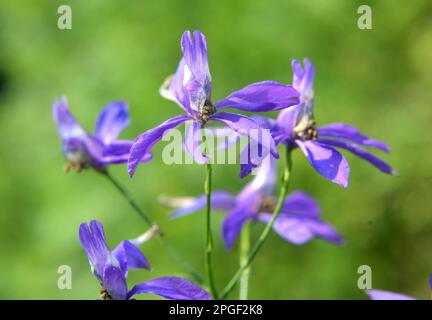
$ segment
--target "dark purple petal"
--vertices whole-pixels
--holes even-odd
[[[344,156],[335,149],[329,146],[326,146],[312,140],[301,141],[296,139],[296,143],[306,156],[310,163],[320,175],[329,180],[340,185],[345,188],[348,186],[349,172],[349,166]]]
[[[112,300],[126,300],[127,294],[127,286],[126,279],[122,272],[120,268],[113,266],[115,265],[107,264],[103,272],[103,276],[102,285],[107,291],[110,296]]]
[[[103,273],[104,268],[110,255],[109,249],[106,243],[105,236],[102,224],[99,222],[94,220],[90,222],[89,226],[85,223],[81,223],[79,229],[79,239],[83,248],[86,252],[90,263],[96,276],[100,279],[102,279]]]
[[[295,191],[288,196],[285,201],[282,208],[281,212],[288,213],[298,214],[307,217],[313,217],[318,218],[320,215],[320,209],[319,205],[314,198],[307,194],[301,191]]]
[[[283,109],[299,103],[299,94],[292,86],[286,85],[273,81],[262,81],[264,82],[254,83],[232,93],[228,96],[220,101],[216,102],[215,106],[217,109],[230,108],[234,108],[247,111],[256,112],[263,112]]]
[[[259,166],[259,162],[254,161],[250,156],[250,154],[246,154],[247,150],[246,147],[241,154],[241,157],[247,157],[245,156],[249,157],[246,159],[248,159],[246,163],[241,163],[240,166],[240,178],[242,179],[250,175],[253,171],[253,170]]]
[[[201,124],[197,122],[193,122],[186,125],[186,131],[184,141],[184,145],[186,150],[191,156],[198,164],[203,164],[208,162],[208,157],[203,154],[200,145],[202,141]]]
[[[127,104],[123,101],[117,101],[109,104],[101,111],[97,120],[96,125],[95,134],[100,140],[106,144],[108,144],[115,140],[121,131],[128,126],[130,122],[129,117]]]
[[[118,261],[119,261],[121,270],[123,271],[124,277],[126,277],[129,269],[150,269],[150,265],[149,262],[142,252],[133,244],[127,240],[123,240],[112,252],[113,257]]]
[[[386,163],[368,151],[352,143],[346,142],[341,140],[319,139],[319,142],[326,145],[333,146],[345,149],[349,151],[363,159],[367,161],[378,169],[384,173],[393,175],[397,175],[397,172],[393,169]]]
[[[390,152],[389,147],[385,143],[368,137],[364,135],[356,128],[352,126],[342,123],[334,123],[328,125],[319,127],[317,131],[319,137],[326,137],[346,139],[359,144],[379,149],[385,152]]]
[[[370,296],[371,300],[417,300],[414,298],[406,295],[380,290],[372,289],[366,291],[369,296]]]
[[[168,199],[167,203],[180,204],[180,208],[176,210],[170,214],[170,218],[175,218],[191,214],[202,209],[206,208],[206,195],[202,195],[198,197],[191,199],[178,199],[174,198],[172,199]],[[227,192],[221,191],[216,191],[211,193],[211,207],[216,210],[227,211],[232,209],[235,203],[235,197]]]
[[[175,74],[167,78],[164,82],[160,89],[160,94],[165,98],[171,100],[175,102],[186,111],[190,114],[192,114],[192,111],[190,107],[188,92],[185,87],[185,83],[188,83],[191,79],[191,73],[187,66],[183,57],[178,66]]]
[[[429,281],[430,287],[432,290],[432,275],[431,273]]]
[[[293,78],[293,84],[294,88],[298,90],[302,95],[313,88],[313,83],[315,74],[315,70],[314,66],[310,60],[304,57],[304,70],[302,67],[300,62],[296,60],[292,60]]]
[[[181,40],[181,46],[184,56],[185,61],[188,67],[192,73],[194,77],[206,90],[209,94],[210,86],[210,75],[208,63],[206,39],[204,35],[199,31],[194,31],[193,38],[189,30],[183,33]]]
[[[130,152],[130,157],[128,163],[128,174],[132,177],[140,161],[146,156],[151,153],[151,149],[157,142],[161,140],[164,134],[169,130],[190,119],[190,117],[186,115],[179,115],[172,118],[159,125],[159,126],[149,130],[137,137],[132,146]]]
[[[186,280],[178,277],[161,277],[136,285],[128,292],[127,297],[129,299],[133,296],[137,294],[144,294],[151,293],[168,299],[175,300],[210,300],[211,298],[209,294],[205,290]]]
[[[253,213],[248,211],[245,207],[241,207],[235,209],[228,214],[223,223],[222,230],[222,235],[225,245],[226,250],[229,250],[239,235],[243,226],[245,222],[253,217]]]

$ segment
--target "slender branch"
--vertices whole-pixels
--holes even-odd
[[[123,196],[133,208],[141,217],[148,226],[151,227],[155,224],[148,216],[137,204],[125,188],[107,171],[102,172],[108,179],[116,188]]]
[[[277,204],[271,218],[270,222],[266,226],[255,245],[249,254],[245,262],[238,270],[229,282],[222,293],[220,299],[224,300],[227,296],[233,289],[238,282],[242,274],[248,267],[255,257],[268,237],[270,233],[271,229],[281,210],[287,194],[289,186],[290,179],[291,163],[290,150],[291,149],[287,148],[286,157],[286,164],[285,169],[282,176],[282,184],[280,193]]]
[[[108,171],[104,171],[103,174],[114,186],[128,202],[131,206],[140,216],[149,227],[154,227],[155,225],[158,229],[158,235],[157,239],[164,249],[169,252],[174,259],[181,265],[183,269],[187,271],[197,283],[201,285],[203,284],[203,280],[201,276],[193,270],[193,269],[179,254],[163,237],[163,233],[157,224],[151,220],[151,219],[137,204],[129,193]]]
[[[211,203],[212,181],[212,167],[210,163],[206,163],[206,178],[204,188],[206,196],[206,253],[205,258],[206,256],[205,262],[207,270],[208,276],[209,286],[210,292],[214,299],[218,299],[217,291],[214,280],[212,262],[213,239],[211,225]]]
[[[250,248],[250,222],[246,222],[242,230],[240,238],[240,243],[239,258],[240,266],[245,264]],[[251,267],[249,265],[242,273],[240,280],[240,284],[239,299],[242,300],[248,300],[248,292],[250,271]]]

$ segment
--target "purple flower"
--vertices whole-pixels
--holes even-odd
[[[95,135],[91,134],[84,130],[69,111],[67,102],[65,96],[59,101],[54,101],[53,112],[54,119],[57,124],[58,132],[61,138],[63,153],[68,162],[64,169],[74,168],[77,172],[84,168],[91,166],[103,172],[108,164],[122,163],[127,162],[132,141],[116,140],[117,137],[124,128],[128,126],[129,122],[128,108],[125,102],[119,101],[111,103],[102,110],[96,122]]]
[[[293,60],[292,64],[293,72],[293,86],[300,94],[300,103],[294,107],[281,111],[276,121],[260,118],[271,129],[274,140],[276,144],[282,143],[292,148],[299,147],[315,170],[325,178],[344,187],[348,187],[348,181],[350,168],[346,159],[336,148],[345,149],[367,161],[384,173],[393,175],[398,174],[389,165],[359,145],[375,148],[385,152],[389,152],[388,146],[384,143],[366,136],[354,127],[343,123],[335,123],[319,127],[316,126],[313,112],[314,104],[313,83],[315,72],[314,66],[308,59],[304,59],[304,69],[299,61]],[[248,175],[255,165],[249,163],[242,167],[243,174]],[[257,116],[256,121],[260,122]]]
[[[259,128],[258,124],[247,116],[221,111],[227,108],[235,108],[241,110],[255,112],[262,112],[282,109],[297,104],[299,100],[297,91],[291,86],[272,81],[265,81],[252,84],[232,93],[225,98],[213,104],[211,100],[211,78],[208,64],[206,38],[201,32],[196,31],[192,34],[187,30],[181,37],[181,47],[183,54],[175,74],[166,80],[161,89],[162,96],[177,103],[186,113],[169,119],[158,126],[145,132],[138,137],[132,147],[128,167],[129,175],[133,175],[140,161],[150,153],[151,149],[162,137],[164,133],[186,121],[190,120],[185,137],[184,147],[198,163],[204,163],[208,160],[199,150],[200,139],[196,139],[197,133],[208,121],[215,121],[221,123],[241,135],[249,135],[250,130]],[[277,156],[277,151],[275,147],[273,151]]]
[[[230,249],[240,233],[245,222],[249,220],[262,222],[266,224],[270,222],[277,200],[274,195],[277,178],[276,173],[276,160],[268,155],[258,169],[255,178],[235,197],[224,191],[212,193],[211,204],[212,208],[228,212],[223,224],[222,233],[226,249]],[[304,192],[296,191],[286,198],[281,211],[273,226],[274,231],[287,241],[298,245],[303,244],[315,237],[323,238],[335,244],[342,244],[343,240],[333,227],[321,220],[319,206],[313,198]],[[187,215],[205,207],[206,202],[205,195],[193,199],[178,199],[168,200],[167,203],[180,208],[170,214],[173,218]]]
[[[366,291],[369,296],[372,300],[416,300],[415,298],[402,294],[386,291],[374,289],[371,289]],[[432,288],[432,273],[429,280],[429,283],[431,290]]]
[[[148,260],[136,246],[142,242],[142,239],[130,241],[124,240],[112,251],[108,248],[105,237],[103,227],[100,222],[93,220],[88,224],[82,223],[79,228],[79,238],[82,245],[87,254],[93,273],[98,279],[102,287],[101,294],[101,299],[106,300],[127,300],[137,294],[143,294],[150,293],[174,300],[207,300],[211,298],[207,292],[190,282],[181,278],[175,277],[161,277],[136,285],[128,291],[126,280],[129,269],[151,269]]]

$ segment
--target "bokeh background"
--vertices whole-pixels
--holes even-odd
[[[207,37],[215,100],[252,82],[268,79],[291,82],[290,59],[308,56],[316,65],[315,104],[317,123],[345,122],[356,126],[369,135],[387,142],[392,150],[391,155],[381,155],[400,173],[400,177],[385,176],[365,162],[346,153],[351,167],[351,185],[345,190],[321,178],[298,151],[294,156],[293,189],[301,189],[316,196],[327,220],[337,227],[348,241],[342,248],[317,240],[296,248],[273,233],[253,264],[250,285],[250,297],[256,299],[366,299],[365,294],[357,288],[357,268],[364,264],[371,266],[373,273],[373,287],[408,294],[425,299],[429,297],[428,277],[432,269],[431,143],[432,99],[432,3],[428,0],[397,3],[391,0],[371,1],[310,0],[284,1],[245,0],[235,1],[1,1],[0,13],[0,299],[95,299],[99,289],[77,237],[78,223],[96,218],[103,223],[111,246],[145,232],[145,225],[104,177],[92,171],[64,174],[59,139],[51,116],[53,99],[66,94],[72,111],[86,129],[92,130],[97,114],[111,100],[124,99],[129,103],[132,123],[120,136],[128,140],[181,111],[175,104],[161,98],[157,91],[164,78],[174,71],[180,56],[179,39],[185,29],[201,29]],[[191,196],[202,194],[204,168],[197,165],[163,165],[160,155],[163,143],[155,148],[155,160],[139,169],[133,180],[128,179],[124,164],[115,167],[110,171],[126,185],[139,202],[162,226],[168,239],[200,272],[204,272],[204,214],[199,214],[175,221],[167,220],[169,210],[158,203],[158,195]],[[141,246],[155,271],[132,271],[128,280],[132,284],[161,275],[182,275],[182,270],[155,240]],[[219,235],[223,215],[215,215],[215,271],[219,288],[229,280],[238,265],[237,247],[226,253]],[[238,165],[214,167],[214,188],[238,192],[247,181],[238,179]],[[72,6],[73,29],[62,31],[57,28],[57,8],[61,3]],[[359,30],[357,9],[360,4],[370,4],[373,12],[373,30]],[[73,290],[58,290],[59,265],[72,266]],[[255,225],[252,232],[255,239],[263,226]]]

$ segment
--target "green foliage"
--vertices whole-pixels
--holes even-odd
[[[180,55],[179,40],[184,29],[201,29],[207,37],[215,100],[251,82],[267,79],[291,82],[290,60],[308,56],[316,65],[315,103],[317,123],[344,122],[354,125],[367,134],[389,143],[393,154],[382,156],[400,173],[400,177],[385,176],[363,161],[347,154],[351,169],[351,186],[345,190],[321,178],[297,151],[294,155],[292,188],[305,190],[318,198],[325,216],[347,238],[347,244],[339,248],[318,240],[301,247],[290,245],[273,234],[255,260],[251,271],[250,298],[300,299],[305,298],[366,298],[357,287],[357,266],[364,264],[372,266],[374,287],[428,298],[427,278],[432,270],[432,206],[429,198],[432,186],[430,122],[432,118],[432,43],[431,4],[429,0],[406,2],[401,6],[390,0],[372,1],[373,30],[357,29],[357,1],[265,1],[261,0],[223,1],[91,1],[3,1],[0,5],[0,231],[0,298],[75,299],[95,299],[99,286],[90,272],[85,254],[79,244],[77,230],[80,222],[98,219],[104,224],[109,244],[113,246],[123,239],[132,238],[145,231],[145,225],[102,176],[91,171],[63,174],[59,142],[51,114],[53,99],[66,94],[72,111],[83,125],[90,130],[100,109],[111,100],[123,99],[129,102],[132,124],[120,137],[130,139],[181,111],[177,106],[159,96],[158,89],[164,78],[175,70]],[[173,221],[166,219],[168,210],[157,203],[158,195],[193,196],[201,194],[206,168],[197,165],[165,166],[160,159],[161,144],[155,148],[156,161],[140,167],[132,180],[128,179],[125,166],[116,166],[111,172],[132,191],[139,203],[164,227],[167,237],[199,271],[204,271],[205,230],[203,213]],[[155,271],[131,271],[129,280],[131,284],[160,275],[181,275],[182,271],[154,240],[142,246]],[[224,251],[219,231],[222,215],[214,215],[215,241],[215,276],[220,289],[237,269],[237,247],[230,253]],[[236,193],[246,182],[238,179],[239,167],[214,166],[213,190],[225,188]],[[74,29],[61,31],[57,27],[57,6],[67,3],[72,6]],[[57,288],[57,267],[65,264],[73,268],[73,289],[61,291]],[[253,225],[252,234],[256,237],[263,226]]]

